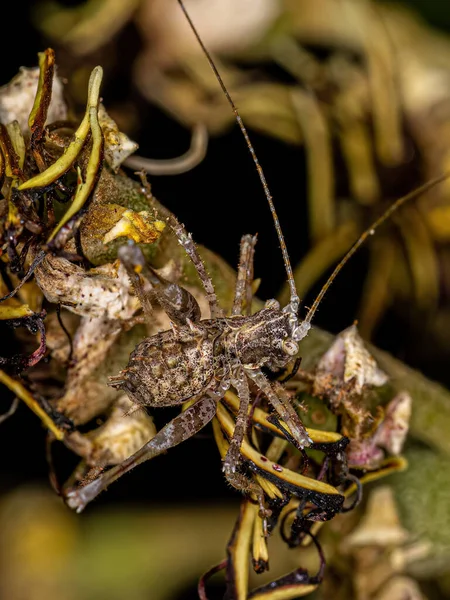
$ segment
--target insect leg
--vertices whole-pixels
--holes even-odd
[[[257,236],[245,235],[241,238],[240,251],[240,257],[236,284],[234,301],[232,311],[232,315],[237,315],[242,314],[245,306],[248,314],[250,312],[252,295],[251,285],[253,278],[253,268],[254,250],[257,239]]]
[[[239,471],[239,466],[241,462],[241,458],[240,449],[246,432],[248,420],[248,412],[250,401],[250,392],[245,372],[241,367],[238,372],[232,377],[232,384],[236,389],[240,401],[239,408],[233,433],[231,437],[230,443],[223,462],[223,471],[228,482],[236,489],[247,494],[252,494],[256,497],[260,510],[261,517],[266,517],[271,513],[264,508],[264,494],[262,488],[250,478]]]
[[[248,416],[248,412],[250,400],[250,392],[244,370],[240,368],[237,373],[233,375],[232,384],[236,389],[240,402],[234,430],[232,438],[224,460],[223,467],[224,472],[228,480],[234,485],[233,481],[233,476],[236,472],[240,461],[240,449],[246,430]]]
[[[198,401],[167,424],[146,444],[134,454],[122,463],[114,467],[83,487],[69,489],[64,491],[65,499],[69,507],[81,512],[98,494],[123,475],[138,465],[159,455],[193,436],[205,426],[214,416],[216,412],[216,398],[207,395],[201,397]]]
[[[190,258],[196,269],[206,293],[207,298],[211,313],[211,318],[223,317],[223,312],[219,305],[212,281],[206,270],[205,266],[191,235],[186,230],[184,226],[176,218],[172,213],[168,218],[169,225]]]
[[[200,307],[192,294],[182,287],[163,278],[147,264],[140,248],[132,242],[121,247],[118,252],[118,256],[125,267],[143,308],[147,320],[151,322],[151,300],[155,299],[162,307],[172,321],[177,324],[186,324],[188,319],[193,322],[199,321],[201,316]]]
[[[292,406],[289,395],[279,382],[269,382],[263,373],[259,370],[246,369],[249,375],[259,388],[267,397],[269,401],[281,418],[289,427],[293,437],[301,449],[308,447],[313,443],[298,415]]]

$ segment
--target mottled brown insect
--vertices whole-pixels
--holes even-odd
[[[263,309],[252,315],[249,314],[252,294],[253,260],[256,237],[247,235],[242,238],[240,260],[232,316],[226,317],[218,305],[215,291],[194,243],[181,224],[171,217],[169,224],[194,263],[202,281],[210,307],[211,318],[201,320],[199,304],[188,291],[178,285],[164,280],[146,264],[139,248],[132,243],[120,249],[119,255],[129,274],[146,312],[150,316],[149,301],[154,299],[164,308],[171,320],[172,328],[144,340],[131,354],[129,364],[118,376],[111,378],[111,385],[124,390],[136,404],[154,407],[176,405],[191,401],[192,405],[163,428],[151,441],[132,457],[83,488],[70,491],[67,496],[70,505],[80,510],[109,483],[140,462],[158,454],[194,435],[214,417],[217,403],[231,386],[237,390],[240,398],[240,407],[234,434],[223,466],[226,478],[236,489],[261,495],[259,487],[239,472],[239,451],[246,428],[250,397],[249,380],[253,382],[267,397],[279,415],[288,425],[299,448],[310,445],[311,441],[286,392],[278,382],[269,382],[261,368],[266,367],[274,371],[287,366],[298,351],[297,341],[306,335],[310,322],[299,323],[297,317],[299,303],[291,275],[293,294],[291,302],[283,310],[275,300],[268,301]]]
[[[262,369],[278,370],[286,367],[298,353],[298,342],[308,334],[312,318],[323,296],[340,270],[366,238],[402,204],[442,179],[436,179],[394,203],[360,238],[338,265],[321,291],[303,321],[298,318],[300,304],[284,239],[269,189],[241,118],[214,64],[196,31],[180,0],[178,0],[232,108],[247,143],[261,180],[276,228],[290,287],[290,302],[282,309],[276,300],[268,300],[263,309],[250,315],[253,274],[253,260],[256,237],[247,235],[242,238],[237,280],[231,317],[225,316],[217,301],[215,290],[191,236],[173,216],[167,222],[194,264],[203,285],[211,313],[209,319],[202,319],[197,301],[187,290],[162,278],[147,265],[138,247],[132,244],[122,247],[118,255],[129,273],[146,315],[150,318],[152,298],[162,306],[171,320],[171,329],[145,339],[132,353],[127,367],[116,377],[111,378],[111,385],[124,391],[137,405],[155,407],[179,405],[189,401],[190,406],[166,425],[138,452],[85,486],[67,491],[66,498],[69,505],[79,511],[111,483],[135,466],[160,454],[194,435],[214,417],[217,403],[232,386],[241,399],[234,432],[222,467],[230,485],[241,491],[255,494],[263,506],[262,490],[255,482],[240,471],[240,449],[246,430],[250,398],[250,382],[265,395],[277,414],[289,427],[293,443],[301,450],[313,443],[280,382],[269,381]]]

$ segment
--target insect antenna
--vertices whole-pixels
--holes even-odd
[[[181,8],[225,95],[234,113],[237,122],[244,137],[255,165],[267,199],[279,241],[290,288],[290,302],[287,308],[297,317],[300,302],[297,292],[292,269],[284,238],[273,201],[262,167],[259,162],[245,126],[236,106],[229,93],[218,70],[213,61],[186,9],[182,0],[177,0]],[[322,299],[341,270],[364,242],[396,211],[405,203],[421,195],[449,177],[449,171],[425,183],[411,192],[398,199],[370,226],[364,231],[355,243],[337,265],[317,296],[304,319],[294,331],[294,338],[299,341],[305,336],[310,328],[312,320]]]
[[[230,95],[216,66],[209,52],[203,42],[193,22],[184,5],[183,0],[177,0],[197,40],[209,63],[211,68],[221,87],[223,92],[233,111],[237,122],[244,137],[255,165],[267,199],[274,223],[281,249],[286,272],[290,289],[290,298],[289,309],[293,314],[297,315],[300,302],[297,292],[292,268],[284,238],[272,197],[262,167],[259,162],[245,126],[234,102]]]
[[[318,294],[308,312],[302,324],[309,326],[320,303],[328,290],[341,270],[352,257],[364,242],[387,220],[391,217],[391,215],[407,202],[418,197],[446,179],[450,176],[450,172],[447,172],[430,180],[407,194],[401,197],[391,204],[360,236],[350,249],[339,262]]]

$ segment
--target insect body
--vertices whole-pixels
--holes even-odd
[[[190,400],[192,405],[170,422],[137,453],[84,487],[68,491],[67,498],[69,505],[80,510],[104,488],[128,470],[178,444],[195,434],[215,416],[217,403],[231,386],[237,391],[240,401],[236,423],[223,464],[226,479],[237,489],[256,494],[262,506],[263,499],[261,489],[252,480],[240,471],[240,449],[246,430],[250,398],[250,381],[263,392],[280,417],[289,427],[295,444],[301,449],[313,443],[291,403],[288,395],[279,382],[269,381],[262,371],[264,367],[274,371],[286,366],[298,351],[299,332],[304,331],[299,324],[290,304],[282,310],[275,300],[268,301],[265,307],[252,315],[248,314],[250,305],[254,247],[257,237],[244,236],[241,243],[241,253],[232,316],[222,316],[213,287],[194,244],[175,218],[171,217],[170,224],[196,265],[208,297],[212,318],[201,320],[197,301],[186,289],[164,280],[145,264],[143,255],[137,246],[129,243],[118,252],[149,317],[149,298],[163,306],[171,319],[173,328],[148,338],[139,344],[131,355],[127,366],[117,377],[112,377],[110,385],[122,389],[137,405],[154,407],[178,405]],[[331,495],[337,495],[334,488],[328,485]]]
[[[132,353],[128,367],[117,379],[117,387],[121,387],[136,403],[151,406],[166,406],[180,404],[208,391],[222,395],[230,386],[241,387],[239,381],[245,374],[266,392],[272,388],[260,369],[265,366],[274,371],[286,366],[299,349],[290,336],[290,316],[275,306],[269,306],[251,316],[237,316],[226,318],[202,320],[197,323],[190,321],[188,325],[181,325],[145,340]],[[295,423],[297,427],[296,438],[300,446],[309,445],[310,440],[304,432],[301,424]],[[282,418],[292,423],[296,420],[288,414],[288,409],[280,408]]]
[[[234,430],[223,463],[225,477],[236,489],[257,495],[262,507],[263,499],[261,488],[240,469],[240,450],[246,431],[252,385],[263,393],[281,420],[288,426],[293,443],[301,450],[311,445],[312,440],[291,403],[289,396],[281,384],[266,377],[263,368],[275,371],[288,365],[298,352],[298,344],[308,333],[313,315],[325,293],[342,267],[369,235],[405,202],[444,179],[447,175],[441,176],[395,202],[359,239],[337,266],[302,321],[298,316],[300,304],[284,239],[265,178],[238,112],[194,26],[185,14],[235,114],[256,166],[272,214],[282,253],[290,289],[290,302],[282,309],[275,300],[269,300],[261,311],[250,314],[253,274],[253,260],[256,237],[247,235],[242,238],[234,301],[231,316],[225,316],[218,304],[214,287],[191,236],[173,216],[169,217],[168,224],[192,261],[203,285],[210,310],[210,319],[201,319],[198,303],[187,290],[162,278],[146,264],[138,246],[126,245],[119,250],[119,257],[126,268],[146,314],[150,318],[152,301],[157,301],[171,319],[171,329],[148,338],[138,345],[130,357],[128,366],[116,377],[111,378],[111,385],[124,390],[136,404],[153,407],[179,405],[189,401],[189,406],[163,428],[137,453],[83,487],[69,490],[66,494],[67,504],[80,511],[101,491],[123,474],[139,464],[160,454],[194,435],[215,416],[217,403],[231,386],[235,389],[240,401]],[[336,489],[329,486],[331,494],[336,494]]]
[[[165,307],[172,321],[172,329],[146,339],[140,343],[131,355],[128,367],[116,377],[111,378],[111,385],[123,389],[136,404],[154,407],[176,405],[196,400],[196,419],[192,418],[193,412],[187,411],[178,417],[177,429],[170,435],[177,444],[187,434],[193,435],[213,417],[216,411],[209,411],[211,401],[218,402],[231,386],[237,390],[241,400],[235,430],[224,463],[224,472],[230,483],[238,489],[260,493],[248,478],[239,473],[240,448],[245,432],[250,399],[249,379],[266,395],[282,420],[289,426],[296,444],[300,449],[312,442],[280,383],[269,381],[261,370],[266,367],[274,371],[285,367],[298,351],[297,341],[303,332],[290,303],[283,311],[275,300],[269,300],[263,309],[252,315],[243,314],[244,305],[251,296],[254,248],[257,237],[244,236],[241,243],[241,257],[232,316],[222,316],[211,281],[205,270],[196,248],[180,223],[173,216],[169,222],[196,265],[208,296],[212,318],[201,320],[198,305],[194,297],[181,287],[165,281],[147,266],[139,249],[133,245],[126,246],[119,251],[119,255],[131,278],[139,296],[152,297]],[[202,404],[209,409],[204,411],[202,420]],[[145,276],[144,284],[138,272]]]

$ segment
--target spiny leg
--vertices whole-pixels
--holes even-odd
[[[243,314],[244,305],[246,305],[247,315],[250,312],[252,295],[251,285],[253,278],[253,268],[254,250],[257,239],[257,236],[245,235],[241,238],[240,249],[240,257],[235,292],[234,301],[232,311],[232,315],[238,315]]]
[[[151,289],[147,282],[143,283],[139,274],[145,265],[145,260],[141,250],[138,246],[132,242],[120,247],[118,251],[118,257],[125,268],[129,277],[134,290],[141,304],[146,319],[149,324],[152,320]]]
[[[267,397],[269,401],[280,417],[288,426],[295,441],[299,444],[299,448],[309,447],[312,441],[308,435],[306,430],[298,415],[292,405],[291,400],[285,389],[277,382],[269,382],[263,373],[259,370],[254,370],[246,369],[248,374],[258,387]]]
[[[210,307],[211,318],[223,317],[223,310],[219,307],[217,298],[212,281],[206,270],[204,263],[198,252],[197,248],[191,236],[186,230],[184,226],[177,220],[175,216],[171,214],[168,218],[168,222],[171,228],[177,237],[179,242],[183,247],[193,263],[199,276],[206,293],[207,300]]]
[[[236,389],[240,402],[234,430],[228,449],[223,462],[223,471],[228,482],[236,489],[244,493],[255,495],[260,509],[260,514],[263,518],[267,516],[271,513],[264,508],[264,493],[260,486],[250,478],[239,472],[239,466],[241,462],[240,448],[247,429],[248,417],[248,412],[250,401],[250,392],[246,375],[243,368],[239,368],[232,378],[232,384]]]
[[[201,317],[200,307],[192,294],[182,287],[163,278],[147,264],[140,248],[132,242],[122,246],[119,250],[118,255],[129,276],[143,308],[147,320],[151,321],[151,300],[156,299],[168,315],[172,322],[182,325],[186,324],[188,319],[193,322],[199,321]]]
[[[80,512],[102,491],[124,474],[145,461],[152,459],[193,436],[205,426],[214,416],[216,412],[216,399],[208,395],[200,398],[196,403],[180,414],[167,424],[144,446],[121,464],[114,467],[83,487],[67,490],[64,495],[68,506]]]
[[[226,476],[229,481],[234,487],[238,487],[233,483],[233,478],[237,471],[240,461],[240,448],[246,432],[248,416],[248,412],[250,401],[250,392],[244,370],[240,367],[235,374],[233,374],[231,381],[237,392],[240,402],[234,430],[223,464],[223,469]]]

